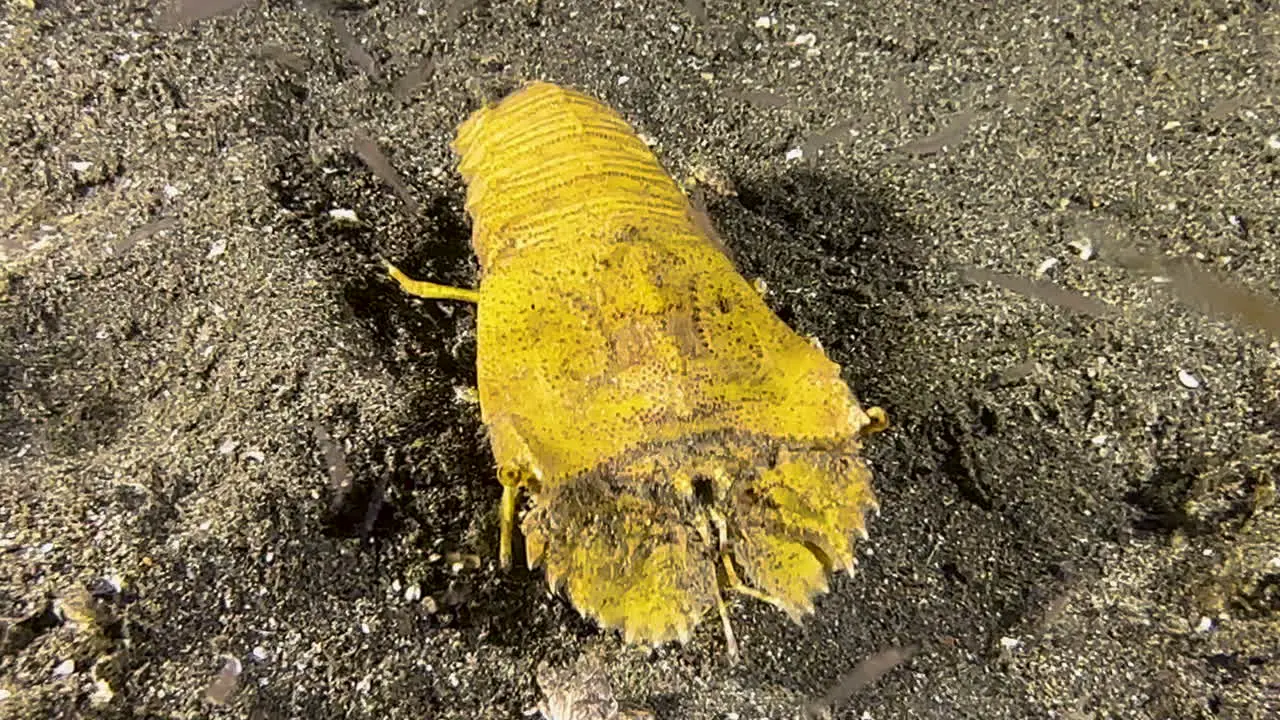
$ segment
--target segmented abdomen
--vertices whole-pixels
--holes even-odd
[[[459,170],[467,184],[466,208],[473,221],[473,244],[482,267],[487,270],[508,253],[533,244],[588,241],[582,228],[593,228],[603,232],[628,226],[693,235],[687,199],[645,144],[616,112],[586,95],[547,83],[532,83],[493,106],[477,111],[460,127],[453,147],[460,157]]]

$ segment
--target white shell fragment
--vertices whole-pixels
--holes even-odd
[[[545,697],[535,710],[543,720],[653,720],[654,715],[645,709],[624,707],[615,698],[608,675],[600,661],[593,658],[583,658],[569,667],[553,668],[544,662],[536,669],[536,680]]]
[[[1080,259],[1084,261],[1088,261],[1094,257],[1095,251],[1093,243],[1091,239],[1086,237],[1082,237],[1071,241],[1068,244],[1077,254]]]
[[[1183,386],[1189,389],[1197,389],[1201,387],[1202,383],[1195,375],[1184,369],[1179,369],[1178,374],[1178,379]]]

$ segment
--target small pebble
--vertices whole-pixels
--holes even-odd
[[[94,681],[95,689],[89,698],[92,706],[102,706],[108,704],[115,696],[115,692],[106,680],[99,678]]]
[[[1178,372],[1178,379],[1183,386],[1189,389],[1197,389],[1201,387],[1201,381],[1191,373],[1181,368]]]
[[[54,678],[59,679],[67,677],[74,673],[76,669],[75,663],[73,659],[67,659],[60,663],[53,669],[52,674]]]

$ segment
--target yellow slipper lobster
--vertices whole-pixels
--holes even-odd
[[[722,593],[735,591],[769,602],[797,619],[813,610],[813,596],[827,590],[829,572],[855,566],[852,535],[865,537],[864,513],[877,506],[860,450],[863,438],[888,424],[880,408],[863,409],[822,349],[789,329],[734,267],[703,218],[629,125],[613,110],[582,93],[537,81],[472,114],[460,127],[455,141],[481,274],[478,291],[411,279],[392,266],[389,272],[405,291],[424,298],[476,302],[478,394],[502,486],[500,563],[509,567],[521,493],[529,495],[529,508],[520,522],[529,567],[542,566],[553,589],[564,588],[576,609],[635,643],[687,642],[695,625],[713,607],[720,611],[730,655],[737,651]]]

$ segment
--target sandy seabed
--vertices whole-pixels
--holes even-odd
[[[1280,18],[1262,2],[1071,3],[871,2],[343,2],[327,8],[268,1],[193,23],[141,2],[3,1],[0,12],[0,464],[0,717],[515,718],[540,700],[539,669],[590,660],[604,668],[618,697],[665,718],[792,718],[868,655],[916,643],[920,651],[835,712],[842,718],[1262,718],[1280,715],[1280,357],[1266,296],[1280,296]],[[864,401],[888,408],[895,425],[869,445],[882,507],[853,577],[840,575],[803,626],[756,602],[733,602],[742,662],[729,665],[717,622],[703,622],[691,644],[640,651],[583,619],[534,572],[496,568],[496,481],[478,410],[464,398],[474,379],[474,311],[466,306],[409,299],[383,277],[379,257],[437,281],[471,285],[476,271],[448,140],[478,102],[535,77],[571,85],[608,101],[633,123],[676,177],[716,178],[708,208],[745,276],[765,279],[772,308],[798,331],[818,337]],[[403,180],[410,204],[370,170],[355,149],[362,134],[375,142]],[[1229,299],[1189,287],[1209,273],[1236,288]]]

